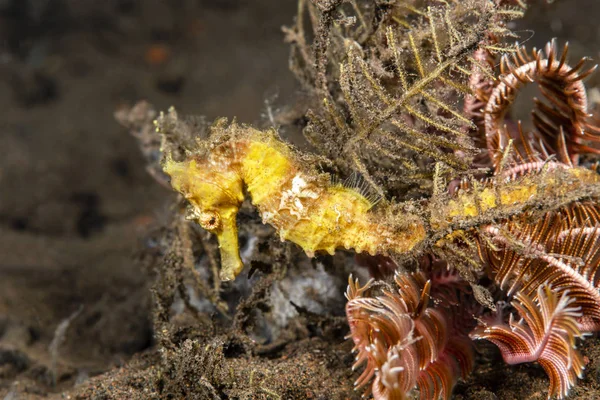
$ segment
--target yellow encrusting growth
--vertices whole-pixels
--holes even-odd
[[[263,132],[247,127],[240,127],[233,124],[224,133],[221,142],[210,147],[210,151],[204,154],[194,154],[179,163],[167,154],[164,164],[164,171],[170,176],[173,188],[183,194],[191,206],[190,217],[198,221],[201,226],[217,235],[221,253],[221,280],[233,280],[243,269],[238,247],[236,215],[244,197],[244,186],[265,222],[274,226],[283,240],[289,240],[297,244],[311,257],[318,251],[326,251],[331,254],[339,247],[372,254],[403,253],[408,252],[425,239],[425,229],[419,218],[412,218],[399,229],[377,220],[371,210],[373,203],[354,188],[331,184],[327,177],[311,169],[303,168],[294,151],[277,137],[275,132]]]

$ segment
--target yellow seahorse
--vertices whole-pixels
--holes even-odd
[[[279,138],[275,131],[263,132],[249,127],[233,124],[211,136],[212,148],[205,154],[193,154],[178,163],[167,153],[163,169],[171,178],[171,185],[189,201],[191,208],[191,218],[196,219],[202,227],[216,234],[219,242],[221,257],[221,280],[233,280],[244,268],[239,255],[236,216],[239,208],[244,199],[244,188],[250,196],[253,204],[257,207],[264,222],[274,226],[283,240],[289,240],[297,244],[311,257],[318,251],[326,251],[332,255],[337,248],[353,249],[357,252],[365,251],[371,254],[404,253],[410,250],[425,239],[425,230],[422,221],[415,217],[408,218],[401,224],[384,224],[374,218],[370,211],[374,202],[355,189],[339,184],[331,184],[328,176],[303,166],[296,152]]]
[[[371,210],[374,202],[355,188],[331,183],[329,176],[307,166],[307,162],[272,130],[262,131],[233,123],[228,126],[221,124],[214,126],[208,140],[198,142],[198,150],[185,155],[181,161],[176,161],[165,147],[163,169],[171,178],[171,185],[187,199],[190,205],[190,218],[197,220],[200,225],[217,236],[221,255],[221,280],[232,280],[242,271],[243,265],[239,253],[236,216],[246,190],[265,223],[272,224],[282,239],[297,243],[310,257],[319,250],[333,254],[337,248],[353,249],[359,253],[365,251],[371,254],[403,254],[419,248],[429,238],[452,238],[453,232],[522,212],[526,205],[533,206],[549,193],[564,198],[565,203],[583,197],[588,185],[599,186],[600,178],[595,172],[578,168],[553,168],[552,173],[540,173],[537,178],[526,178],[506,184],[501,191],[489,187],[460,194],[429,212],[430,218],[426,223],[418,214],[402,213],[390,218]],[[177,120],[176,112],[172,108],[168,115],[162,114],[156,122],[157,130],[164,134],[165,127]]]

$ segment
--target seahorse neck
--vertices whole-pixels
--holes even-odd
[[[297,170],[297,166],[293,165],[293,157],[290,149],[279,142],[268,138],[261,138],[258,140],[250,140],[246,141],[244,150],[239,160],[239,173],[246,186],[246,188],[251,197],[253,204],[260,208],[268,203],[281,196],[282,189],[293,177]]]

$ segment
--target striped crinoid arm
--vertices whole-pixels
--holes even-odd
[[[583,359],[580,353],[576,350],[575,343],[576,339],[583,336],[576,321],[581,315],[580,308],[575,305],[576,301],[568,292],[560,293],[552,289],[551,285],[543,285],[537,289],[536,300],[522,293],[517,294],[512,304],[517,311],[521,319],[516,321],[511,313],[508,325],[498,322],[494,322],[478,326],[470,336],[475,339],[486,339],[497,345],[500,350],[505,361],[509,364],[517,364],[529,362],[538,362],[546,372],[550,379],[548,398],[555,396],[559,398],[564,398],[575,384],[577,377],[581,378],[584,367]]]
[[[499,82],[495,72],[495,68],[497,64],[497,56],[507,51],[503,42],[506,37],[516,37],[506,26],[507,16],[518,17],[527,7],[526,2],[519,0],[494,0],[495,5],[505,12],[494,15],[496,28],[488,31],[470,59],[470,76],[468,82],[470,92],[465,97],[463,107],[464,112],[475,124],[477,129],[471,131],[479,148],[486,149],[485,131],[484,110],[494,88]],[[511,52],[515,49],[510,48]]]
[[[538,287],[548,281],[559,294],[568,292],[576,307],[580,307],[582,313],[578,320],[580,328],[584,331],[600,331],[600,295],[598,291],[600,284],[600,204],[589,202],[578,202],[547,213],[535,222],[530,221],[531,216],[521,216],[511,219],[497,227],[486,227],[482,235],[482,243],[488,243],[480,248],[493,276],[503,289],[507,289],[509,295],[517,293],[536,299]]]
[[[509,56],[504,56],[501,61],[501,74],[499,81],[490,94],[484,110],[485,128],[488,151],[497,169],[500,164],[502,154],[511,139],[515,140],[521,163],[532,161],[532,147],[542,156],[556,155],[560,162],[577,164],[578,154],[585,153],[600,154],[600,127],[597,121],[588,114],[588,103],[583,79],[590,75],[596,68],[596,66],[584,70],[586,59],[582,59],[574,66],[567,65],[568,43],[560,54],[558,50],[554,40],[546,46],[545,52],[533,49],[530,55],[524,47],[518,47],[517,52]],[[535,108],[532,114],[534,128],[532,132],[522,132],[521,124],[508,121],[507,116],[519,93],[525,86],[532,83],[536,83],[545,100],[534,98]]]
[[[473,121],[476,126],[475,143],[481,148],[486,148],[485,131],[484,110],[497,80],[494,74],[494,67],[496,59],[493,53],[489,50],[482,46],[475,51],[472,57],[471,74],[469,80],[469,87],[472,92],[465,96],[463,108],[465,114]],[[493,43],[495,39],[488,39]]]
[[[398,290],[384,290],[383,295],[376,297],[364,297],[372,283],[360,288],[358,282],[350,280],[347,296],[348,300],[346,311],[351,332],[350,336],[354,342],[357,353],[355,368],[365,364],[365,368],[356,382],[357,388],[371,383],[366,391],[372,393],[375,399],[406,399],[414,389],[418,388],[421,399],[449,398],[453,387],[459,377],[467,375],[473,367],[473,352],[472,345],[465,331],[455,328],[454,311],[444,305],[433,305],[431,280],[427,280],[424,273],[407,274],[396,275],[395,280]]]
[[[350,276],[348,289],[346,295],[348,302],[346,306],[346,313],[351,332],[350,337],[355,345],[354,349],[357,353],[356,360],[353,369],[366,364],[362,373],[355,382],[355,388],[361,388],[373,380],[373,384],[369,386],[365,393],[372,391],[377,399],[392,398],[403,399],[408,392],[416,385],[416,372],[418,366],[413,343],[414,322],[410,315],[407,303],[401,298],[396,298],[394,302],[383,298],[368,297],[364,296],[371,287],[372,280],[362,287]],[[416,286],[410,286],[411,296],[417,295]]]

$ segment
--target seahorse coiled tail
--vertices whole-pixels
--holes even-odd
[[[483,185],[478,189],[473,188],[458,192],[442,206],[433,210],[430,226],[433,231],[452,230],[457,221],[461,221],[463,225],[483,224],[522,213],[526,210],[533,210],[543,208],[549,210],[558,208],[586,198],[597,198],[600,194],[600,175],[595,171],[590,169],[571,166],[553,161],[532,163],[528,165],[532,170],[522,176],[511,174],[512,170],[508,170],[496,178],[503,184]]]
[[[357,252],[365,251],[371,254],[405,253],[411,250],[425,239],[425,230],[423,222],[415,216],[409,216],[400,224],[387,224],[375,219],[372,210],[373,202],[357,190],[340,184],[331,184],[328,176],[304,165],[297,154],[272,131],[261,131],[234,123],[222,131],[222,136],[216,139],[213,134],[206,151],[190,155],[181,161],[176,161],[167,153],[163,166],[164,170],[171,178],[171,185],[189,201],[191,208],[190,217],[217,236],[221,255],[221,280],[232,280],[244,269],[239,253],[236,216],[244,197],[244,188],[259,211],[264,223],[268,223],[276,229],[282,240],[288,240],[297,244],[311,257],[318,251],[326,251],[332,255],[337,248],[353,249]]]

